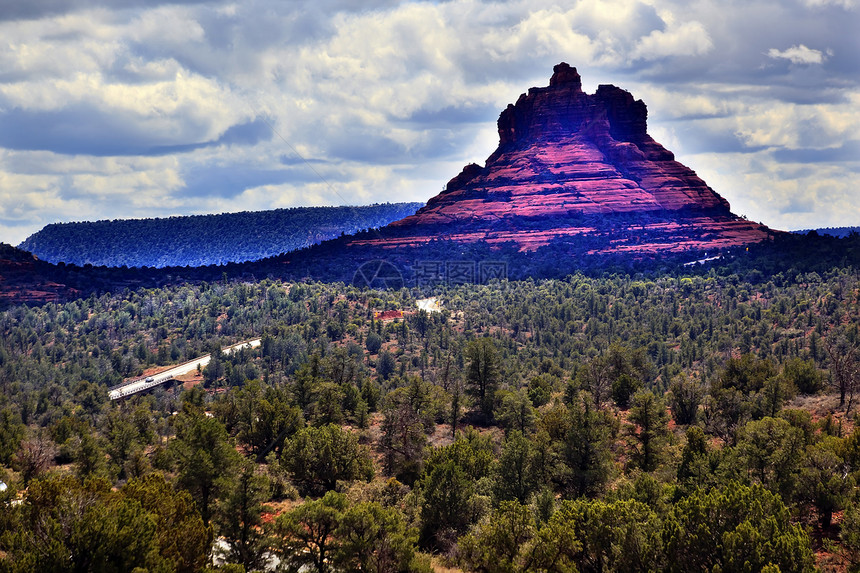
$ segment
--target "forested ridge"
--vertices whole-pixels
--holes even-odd
[[[22,242],[19,247],[48,262],[115,267],[192,267],[259,260],[313,245],[346,234],[379,227],[412,214],[421,207],[421,203],[386,203],[363,206],[317,207],[301,207],[263,211],[155,218],[56,223],[48,225]]]
[[[860,369],[860,274],[850,267],[822,272],[733,273],[714,269],[693,274],[653,275],[612,274],[393,291],[363,290],[341,284],[219,281],[91,296],[63,304],[11,307],[0,316],[0,479],[11,487],[0,494],[0,571],[196,571],[215,568],[251,571],[277,565],[285,571],[427,571],[444,566],[465,571],[774,571],[853,570],[860,565],[860,429],[854,430]],[[181,384],[113,403],[107,399],[108,386],[213,351],[213,362]],[[260,335],[262,347],[223,357],[216,349]],[[443,304],[441,313],[416,312],[415,300],[434,293]],[[403,319],[379,321],[377,311],[403,310]]]
[[[860,233],[860,227],[854,226],[850,226],[848,227],[831,227],[791,231],[794,233],[806,234],[811,232],[828,235],[835,237],[847,237],[850,235]]]

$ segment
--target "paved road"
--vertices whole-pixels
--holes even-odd
[[[180,376],[196,371],[198,367],[202,369],[208,365],[212,356],[208,354],[194,360],[183,363],[158,373],[131,381],[110,391],[109,396],[111,400],[115,400],[144,391]],[[255,348],[260,346],[262,340],[258,338],[226,347],[221,350],[225,354],[229,354],[243,348]]]

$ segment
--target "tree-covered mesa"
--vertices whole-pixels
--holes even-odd
[[[632,571],[803,571],[860,569],[860,429],[856,429],[860,380],[860,274],[850,268],[827,272],[740,276],[733,274],[571,276],[563,280],[508,282],[437,289],[443,312],[418,312],[414,301],[430,293],[417,290],[373,291],[340,284],[224,281],[94,296],[63,304],[11,308],[0,314],[0,480],[10,486],[0,494],[0,571],[264,571],[430,571],[436,568],[481,572]],[[211,352],[210,365],[180,383],[113,403],[107,399],[109,386]],[[218,348],[261,336],[261,347],[222,356]],[[404,312],[397,321],[376,318],[386,309]]]
[[[847,237],[852,234],[860,233],[860,227],[854,226],[847,227],[829,227],[823,228],[792,231],[792,233],[799,234],[805,234],[812,233],[820,235],[829,235],[835,237]]]
[[[219,265],[231,262],[255,261],[310,246],[342,235],[379,227],[413,214],[422,203],[387,203],[364,206],[321,207],[300,207],[265,211],[215,214],[176,217],[60,223],[48,225],[22,242],[19,247],[48,262],[115,267],[146,267],[150,268]]]

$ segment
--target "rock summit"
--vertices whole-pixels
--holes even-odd
[[[588,254],[677,252],[728,247],[765,240],[774,232],[763,226],[732,214],[728,202],[647,133],[647,106],[628,92],[612,85],[601,85],[594,94],[584,93],[577,69],[564,62],[556,65],[548,86],[531,88],[503,111],[498,120],[499,145],[483,166],[470,163],[416,214],[389,225],[378,238],[358,238],[353,244],[393,247],[418,246],[437,236],[466,243],[513,244],[521,251],[531,251],[556,241],[576,243],[587,236],[589,244]]]

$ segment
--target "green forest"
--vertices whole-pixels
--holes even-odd
[[[113,267],[147,267],[151,268],[218,265],[234,262],[255,261],[303,248],[350,233],[377,228],[415,213],[422,203],[386,203],[362,206],[320,207],[301,207],[263,211],[157,218],[58,223],[48,225],[22,242],[19,247],[48,262]]]
[[[335,283],[225,280],[102,294],[61,304],[14,306],[0,313],[0,482],[0,571],[214,571],[371,572],[860,571],[860,332],[860,273],[853,268],[767,274],[715,268],[690,274],[612,274],[381,291]],[[209,353],[213,356],[207,367],[169,386],[111,402],[109,387]],[[258,337],[261,347],[223,355],[221,347]],[[415,300],[436,295],[442,312],[418,311]]]

